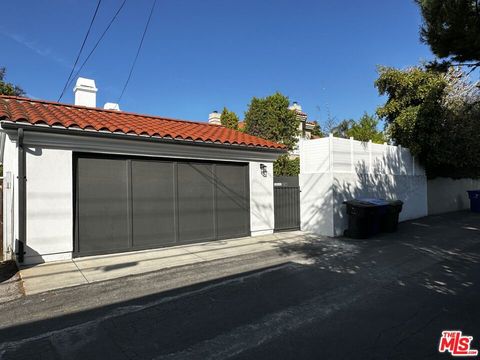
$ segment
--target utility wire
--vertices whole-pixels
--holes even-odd
[[[89,59],[96,49],[101,41],[106,34],[113,23],[123,8],[127,0],[124,0],[105,29],[93,48],[92,49],[78,70],[75,74],[70,80],[67,86],[67,88],[71,86],[71,84],[74,80],[79,74],[86,64]]]
[[[118,102],[120,102],[121,98],[122,98],[127,87],[133,72],[136,63],[146,34],[148,29],[151,18],[156,4],[157,0],[154,0],[146,23],[142,37],[137,50],[136,55],[133,62],[127,79],[125,83],[121,93],[117,101]]]
[[[97,14],[102,0],[98,0],[98,2],[94,13],[92,18],[88,29],[78,53],[75,61],[68,78],[62,91],[58,99],[59,102],[63,96],[72,76],[73,73],[77,64],[86,42],[90,33],[91,29]]]

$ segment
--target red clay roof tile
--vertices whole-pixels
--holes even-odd
[[[117,133],[143,135],[194,141],[199,141],[215,143],[267,148],[284,150],[286,146],[221,126],[206,123],[172,119],[113,110],[108,110],[71,105],[9,96],[0,95],[0,120],[5,120],[13,122],[27,122],[33,125],[40,124],[52,126],[61,126],[65,128],[79,128],[85,130],[107,131]]]

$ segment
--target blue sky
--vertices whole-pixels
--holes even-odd
[[[206,120],[209,112],[227,107],[237,113],[242,118],[252,96],[262,97],[279,91],[301,104],[311,120],[325,121],[328,111],[339,120],[360,117],[364,111],[371,112],[383,101],[374,87],[377,65],[405,67],[433,58],[429,48],[420,42],[418,32],[421,20],[418,9],[413,0],[347,0],[343,1],[243,0],[158,0],[148,33],[128,88],[120,104],[122,110],[193,120]],[[0,66],[7,66],[7,80],[21,85],[31,97],[56,101],[64,85],[98,0],[25,0],[2,3],[2,21],[0,25]],[[116,102],[128,74],[151,5],[153,0],[127,0],[124,9],[80,75],[95,79],[98,88],[97,105],[101,106],[108,101]],[[86,45],[84,55],[89,51],[123,0],[103,0],[89,40]],[[70,87],[62,102],[73,103],[73,94]]]

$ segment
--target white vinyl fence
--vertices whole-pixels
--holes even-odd
[[[376,144],[348,139],[336,138],[332,136],[320,139],[300,141],[300,154],[301,226],[302,230],[329,236],[341,236],[347,225],[347,217],[343,203],[346,200],[363,197],[373,197],[402,200],[405,204],[399,220],[413,219],[427,215],[427,184],[424,170],[410,153],[408,149],[384,144]]]
[[[310,173],[323,173],[327,172],[340,173],[365,173],[376,174],[409,175],[414,176],[425,175],[424,170],[406,148],[384,144],[377,144],[370,142],[365,142],[357,141],[352,138],[347,139],[330,136],[324,138],[312,140],[303,140],[300,144],[300,151],[301,155],[300,160],[301,173],[305,174]]]

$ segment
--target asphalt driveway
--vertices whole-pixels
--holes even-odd
[[[439,354],[437,349],[442,329],[460,330],[474,337],[472,347],[480,348],[480,215],[463,212],[440,216],[434,216],[401,224],[399,232],[369,240],[329,239],[303,235],[302,241],[279,243],[277,248],[263,252],[198,264],[35,295],[0,304],[0,359],[86,359],[99,358],[132,359],[404,359],[449,358],[450,354]]]

